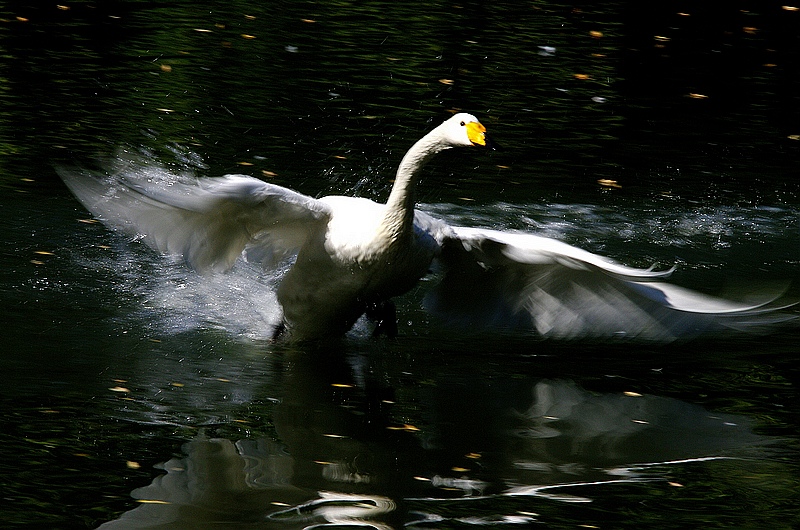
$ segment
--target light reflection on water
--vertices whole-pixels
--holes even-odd
[[[715,414],[676,399],[634,393],[616,394],[589,392],[567,380],[541,380],[477,403],[471,386],[461,386],[462,395],[448,392],[459,386],[449,384],[446,393],[425,393],[427,414],[445,411],[458,425],[449,428],[447,421],[394,431],[397,420],[392,413],[377,415],[369,409],[376,401],[338,398],[330,390],[330,379],[304,366],[294,369],[281,386],[285,392],[273,407],[274,435],[234,440],[197,436],[182,447],[183,454],[157,467],[166,472],[132,493],[139,506],[100,528],[204,527],[215,524],[258,524],[268,528],[301,528],[324,524],[371,526],[378,528],[475,521],[487,524],[513,524],[548,520],[537,513],[549,503],[589,503],[620,484],[662,491],[685,486],[676,482],[674,468],[704,465],[713,468],[720,458],[753,458],[762,452],[767,439],[754,433],[751,420],[736,414]],[[452,443],[473,451],[460,455],[451,450]],[[455,411],[453,405],[468,402],[471,408]],[[510,404],[528,402],[528,408],[520,411]],[[357,388],[348,391],[369,393],[373,389]]]

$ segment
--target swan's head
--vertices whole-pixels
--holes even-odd
[[[458,113],[447,120],[440,126],[445,140],[451,146],[487,146],[486,129],[478,120],[475,116],[467,113]]]

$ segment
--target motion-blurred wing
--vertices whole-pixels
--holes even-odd
[[[268,267],[297,251],[311,234],[323,229],[329,217],[329,207],[322,202],[280,186],[272,185],[251,177],[239,175],[200,179],[176,176],[159,167],[132,165],[113,175],[97,175],[85,170],[58,170],[62,179],[85,207],[106,224],[135,237],[140,237],[151,247],[166,254],[183,256],[186,262],[199,271],[227,271],[246,248],[249,260],[258,260]]]
[[[701,294],[663,281],[672,271],[630,268],[558,241],[533,235],[454,227],[451,236],[444,240],[440,260],[444,273],[440,283],[428,296],[426,303],[429,310],[451,321],[470,326],[534,330],[543,337],[564,338],[610,337],[622,336],[661,341],[691,336],[723,326],[745,328],[792,318],[779,312],[780,307],[773,303],[784,291],[764,293],[751,303],[737,303]]]

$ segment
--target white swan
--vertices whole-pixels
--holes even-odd
[[[485,129],[474,116],[460,112],[444,122],[414,144],[402,159],[386,205],[361,198],[333,196],[317,199],[243,175],[180,180],[157,167],[132,164],[116,174],[98,178],[88,171],[58,170],[63,180],[86,208],[110,226],[139,237],[158,251],[181,256],[198,271],[226,271],[244,251],[246,259],[260,261],[267,269],[296,254],[295,261],[280,283],[277,295],[283,310],[283,323],[278,329],[296,341],[345,334],[364,312],[380,322],[378,328],[391,334],[396,330],[390,298],[406,293],[436,264],[444,277],[426,300],[430,310],[463,324],[532,329],[543,336],[564,338],[626,336],[667,341],[721,326],[742,327],[784,319],[773,302],[780,293],[742,304],[707,296],[659,281],[671,273],[631,268],[554,240],[527,234],[450,226],[414,209],[415,188],[422,168],[437,152],[454,147],[486,146]]]

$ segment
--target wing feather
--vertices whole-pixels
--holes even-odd
[[[744,329],[794,318],[779,311],[785,307],[775,302],[785,292],[785,286],[762,292],[747,302],[739,303],[710,296],[664,282],[673,270],[660,271],[628,267],[558,241],[529,234],[511,233],[469,228],[452,227],[452,234],[444,238],[440,260],[443,270],[442,280],[426,299],[427,308],[444,318],[463,325],[500,328],[531,329],[543,336],[555,338],[576,338],[624,336],[650,340],[665,341],[697,335],[723,326]]]
[[[291,190],[244,175],[228,175],[223,177],[199,179],[170,173],[160,167],[128,165],[125,169],[110,175],[100,175],[87,170],[58,169],[59,175],[73,193],[88,210],[106,224],[133,237],[140,238],[151,247],[166,254],[182,256],[189,265],[201,272],[228,270],[246,248],[249,259],[258,261],[267,267],[298,250],[311,234],[323,229],[330,215],[329,207],[322,202]]]

